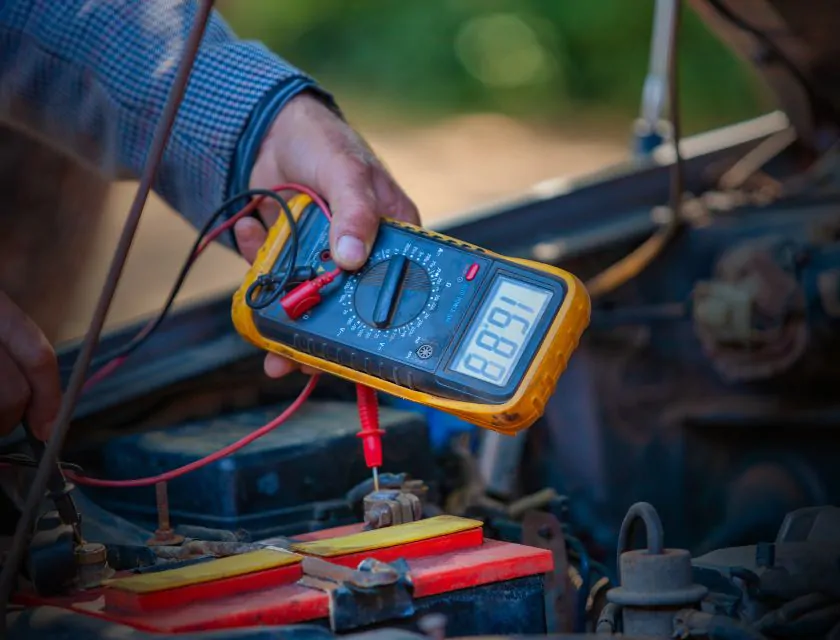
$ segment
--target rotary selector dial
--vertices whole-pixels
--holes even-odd
[[[381,330],[401,327],[415,320],[425,310],[433,288],[432,280],[427,270],[420,264],[404,255],[398,254],[374,264],[361,274],[357,283],[354,298],[355,310],[361,320],[370,327]]]

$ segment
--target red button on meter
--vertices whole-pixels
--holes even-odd
[[[468,269],[465,275],[465,279],[468,281],[472,281],[476,276],[479,270],[479,266],[477,263],[473,263]]]

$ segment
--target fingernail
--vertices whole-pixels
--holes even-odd
[[[269,378],[280,378],[292,372],[295,367],[294,363],[273,354],[269,354],[265,359],[264,364],[264,371]]]
[[[236,222],[235,228],[245,239],[250,240],[256,237],[259,229],[259,224],[253,218],[244,218]]]
[[[336,248],[336,259],[347,268],[351,269],[361,267],[367,258],[364,243],[354,236],[345,235],[339,238]]]

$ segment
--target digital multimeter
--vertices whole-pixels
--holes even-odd
[[[590,301],[584,286],[574,275],[547,265],[504,257],[431,231],[400,222],[382,220],[368,263],[356,273],[343,273],[320,291],[321,302],[296,320],[289,317],[279,301],[256,309],[246,302],[249,290],[258,279],[288,268],[290,226],[282,216],[274,226],[233,300],[233,321],[239,333],[252,344],[308,366],[449,413],[481,427],[511,434],[526,428],[542,415],[545,405],[589,321]],[[336,269],[329,253],[329,220],[307,196],[296,196],[289,205],[297,226],[297,266],[311,267],[317,274]]]

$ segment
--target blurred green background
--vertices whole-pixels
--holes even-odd
[[[641,89],[647,66],[654,0],[431,0],[411,2],[392,0],[224,0],[218,5],[240,36],[260,40],[295,64],[313,74],[356,114],[422,121],[465,112],[488,111],[568,127],[627,120],[638,113]],[[754,116],[769,109],[764,96],[748,67],[729,52],[687,7],[681,37],[681,90],[685,131],[692,132]]]

